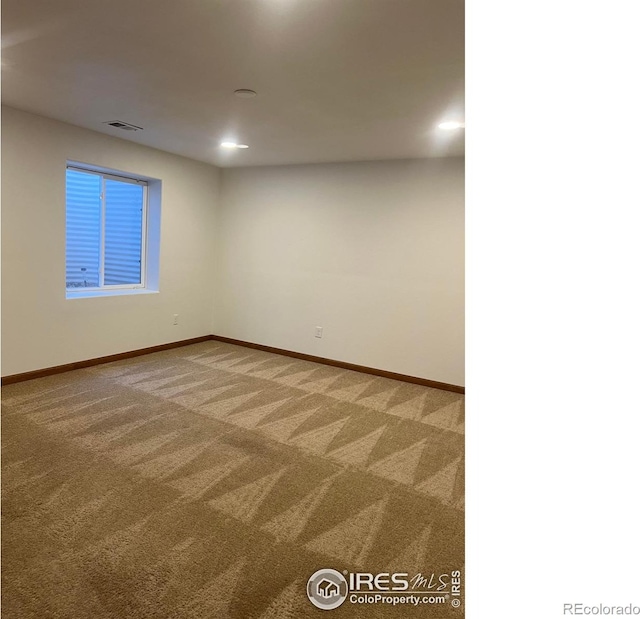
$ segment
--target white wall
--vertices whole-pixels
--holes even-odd
[[[464,301],[463,297],[464,159],[446,159],[221,169],[20,111],[2,107],[2,375],[8,375],[214,333],[243,340],[460,385],[464,384]],[[65,166],[68,159],[163,179],[159,294],[66,300],[65,291]],[[325,329],[323,339],[313,337],[317,324]],[[171,325],[177,312],[180,325]]]
[[[205,335],[211,333],[214,216],[218,192],[218,169],[208,165],[9,108],[2,107],[2,375],[8,375]],[[65,167],[68,159],[162,179],[162,199],[160,274],[160,293],[102,298],[65,299]],[[173,314],[179,314],[179,325],[173,326]]]
[[[463,386],[464,382],[464,160],[460,158],[443,159],[223,169],[216,242],[216,269],[213,332],[220,335]],[[322,340],[313,337],[316,325],[325,328]]]

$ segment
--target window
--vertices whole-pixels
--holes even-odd
[[[66,283],[67,297],[82,296],[96,296],[88,293],[121,293],[146,288],[148,196],[148,181],[138,178],[130,178],[112,173],[68,165],[66,173]]]

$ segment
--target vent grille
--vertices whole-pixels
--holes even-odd
[[[142,130],[143,128],[118,120],[110,121],[103,123],[116,128],[128,131],[135,131]]]

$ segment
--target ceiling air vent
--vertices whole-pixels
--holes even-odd
[[[108,121],[104,123],[116,128],[128,131],[134,131],[141,130],[144,128],[120,121],[116,120],[114,121]]]

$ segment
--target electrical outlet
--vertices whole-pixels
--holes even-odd
[[[174,314],[173,317],[173,325],[178,325],[178,314]]]
[[[323,327],[319,326],[316,326],[315,335],[316,338],[322,338],[323,334]]]

